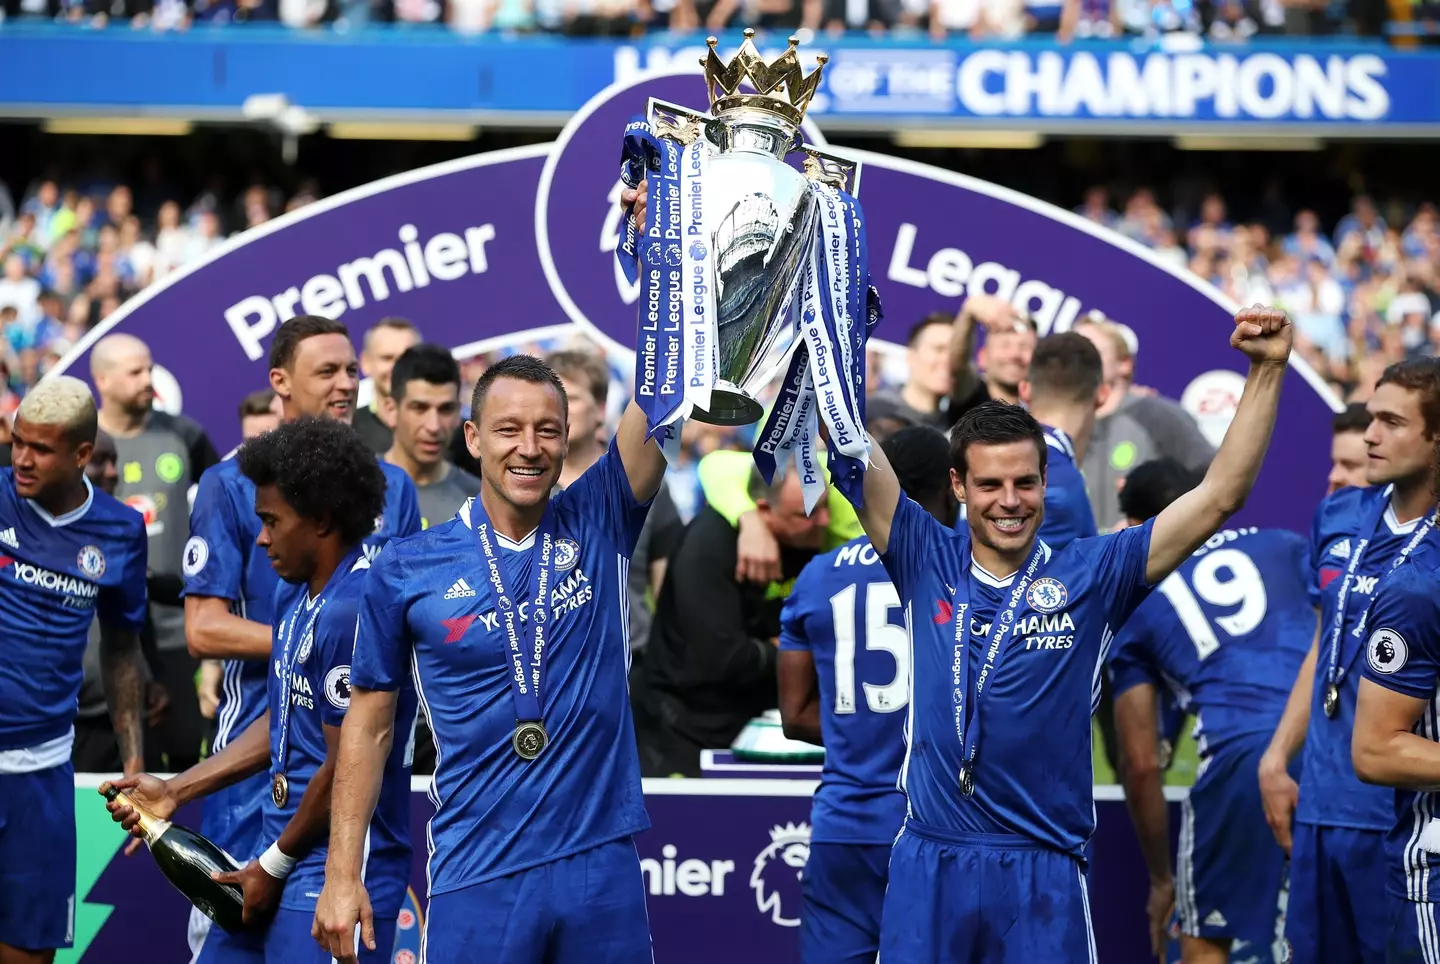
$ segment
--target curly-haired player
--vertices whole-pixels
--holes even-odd
[[[268,851],[222,880],[242,886],[245,896],[244,917],[255,928],[214,960],[292,964],[318,964],[331,958],[309,939],[316,896],[323,883],[332,780],[341,724],[350,701],[349,668],[361,589],[370,562],[362,547],[385,503],[386,479],[372,452],[352,427],[331,419],[303,417],[246,442],[236,455],[240,470],[255,487],[255,510],[262,527],[257,541],[283,582],[276,596],[268,711],[216,756],[166,782],[146,775],[121,782],[136,800],[166,817],[182,804],[270,767],[271,798],[264,810],[262,840],[269,842]],[[403,743],[391,748],[370,833],[365,878],[375,912],[376,951],[361,950],[360,960],[388,960],[409,869],[409,746]],[[399,713],[407,726],[416,713],[416,694],[409,688],[400,697]],[[131,830],[135,819],[129,808],[112,806],[114,817]]]

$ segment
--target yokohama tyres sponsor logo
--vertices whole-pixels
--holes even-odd
[[[98,585],[66,574],[59,573],[17,560],[5,555],[0,555],[0,570],[11,569],[16,580],[23,584],[50,590],[85,601],[93,602],[98,597]]]

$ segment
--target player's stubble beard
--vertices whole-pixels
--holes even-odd
[[[1044,517],[1043,500],[1027,518],[1022,527],[1013,534],[996,532],[983,513],[978,517],[967,515],[972,540],[988,549],[1001,559],[1010,572],[1016,572],[1024,565],[1033,549]],[[1002,577],[1008,573],[993,573]]]

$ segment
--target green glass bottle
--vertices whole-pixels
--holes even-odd
[[[210,876],[216,872],[230,872],[242,869],[223,850],[196,832],[157,817],[139,806],[124,793],[106,782],[99,790],[106,799],[131,807],[140,817],[139,828],[161,872],[193,905],[227,931],[236,932],[246,929],[242,923],[243,893],[239,886],[217,882]]]

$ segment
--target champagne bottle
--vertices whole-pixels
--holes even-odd
[[[159,818],[138,805],[123,792],[106,782],[99,790],[106,799],[132,808],[139,816],[139,826],[145,841],[162,873],[193,905],[227,931],[236,932],[245,929],[242,921],[243,893],[239,886],[216,882],[210,875],[216,872],[230,872],[242,869],[227,853],[206,838],[187,828]]]

